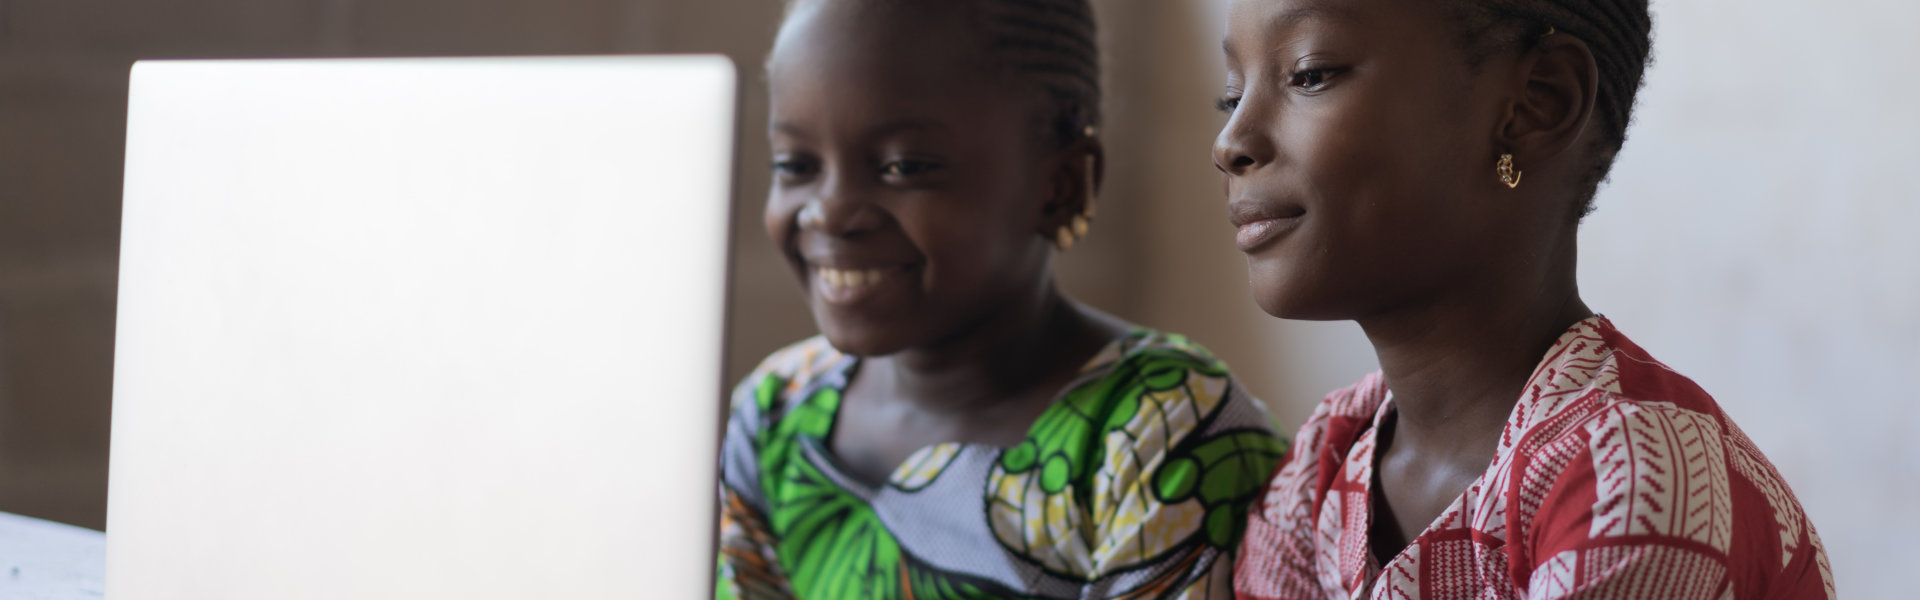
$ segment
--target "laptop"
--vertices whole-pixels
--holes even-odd
[[[735,69],[721,56],[666,57],[285,60],[142,62],[132,68],[122,237],[107,536],[106,593],[115,600],[697,598],[710,596],[715,569],[716,457],[723,399],[723,324],[737,91]]]

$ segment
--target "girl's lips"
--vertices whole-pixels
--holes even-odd
[[[830,303],[843,305],[856,304],[897,283],[908,280],[910,274],[918,268],[918,263],[892,267],[830,267],[822,265],[812,265],[810,276],[813,289],[825,300]]]

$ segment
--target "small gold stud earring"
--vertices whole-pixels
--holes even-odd
[[[1496,171],[1501,182],[1511,189],[1517,188],[1520,183],[1523,173],[1515,169],[1514,167],[1512,154],[1502,154],[1496,166]]]

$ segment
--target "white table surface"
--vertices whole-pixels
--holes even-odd
[[[9,600],[64,600],[103,598],[106,552],[105,535],[98,531],[0,512],[0,597]]]

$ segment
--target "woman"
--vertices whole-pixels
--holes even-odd
[[[1230,82],[1221,107],[1231,114],[1214,147],[1258,303],[1277,318],[1358,321],[1376,350],[1382,371],[1321,401],[1252,518],[1235,585],[1242,598],[1372,597],[1787,598],[1832,597],[1832,579],[1817,534],[1777,472],[1704,390],[1656,361],[1583,303],[1576,286],[1577,229],[1623,140],[1648,53],[1650,22],[1646,0],[1234,0],[1225,44]]]

